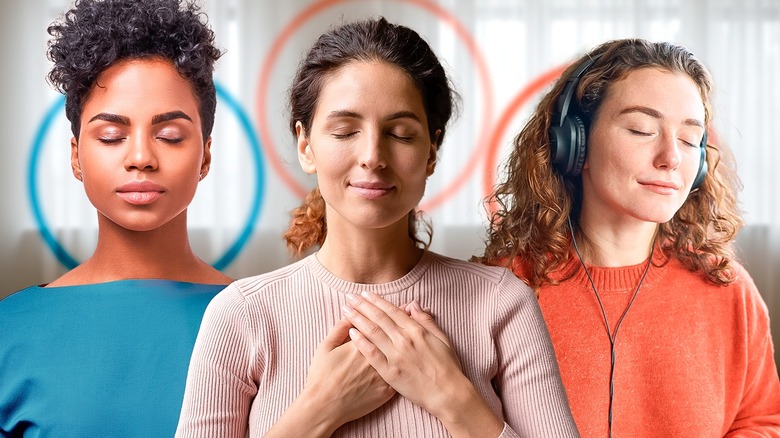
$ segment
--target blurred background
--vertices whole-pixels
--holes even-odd
[[[714,128],[717,138],[734,148],[744,189],[740,195],[747,225],[737,238],[740,255],[765,298],[774,321],[774,340],[780,339],[780,171],[780,149],[773,131],[780,108],[780,0],[317,0],[203,0],[202,5],[217,36],[217,43],[226,51],[216,70],[219,103],[212,148],[213,170],[201,184],[189,213],[191,239],[197,254],[235,278],[257,274],[289,263],[281,237],[291,210],[314,182],[299,170],[291,134],[287,130],[286,92],[301,56],[324,30],[347,20],[381,15],[419,31],[442,59],[463,99],[460,114],[451,127],[440,154],[440,161],[421,205],[434,225],[433,250],[463,259],[482,251],[486,217],[482,199],[496,179],[497,167],[539,96],[567,63],[607,39],[630,37],[672,41],[687,46],[710,67],[716,83]],[[69,168],[70,129],[64,114],[64,100],[44,81],[50,65],[45,56],[48,25],[70,7],[70,0],[0,0],[0,50],[2,54],[0,116],[4,162],[0,178],[0,297],[29,285],[49,282],[92,253],[96,236],[96,214]]]

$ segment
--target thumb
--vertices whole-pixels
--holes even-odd
[[[353,326],[347,319],[341,319],[332,327],[326,336],[317,348],[318,352],[329,352],[342,345],[349,340],[349,329]]]

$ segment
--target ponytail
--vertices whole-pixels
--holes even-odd
[[[289,229],[285,232],[284,237],[289,251],[296,256],[300,256],[309,249],[316,245],[322,245],[325,239],[327,232],[327,227],[325,217],[326,209],[324,200],[320,193],[319,188],[316,187],[308,193],[301,205],[291,211],[291,217]]]

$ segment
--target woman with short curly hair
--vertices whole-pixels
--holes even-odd
[[[766,306],[746,270],[735,260],[731,244],[742,224],[736,194],[739,187],[731,152],[719,138],[708,142],[707,131],[712,121],[712,80],[705,66],[686,48],[671,43],[626,39],[603,43],[576,61],[543,98],[516,140],[506,166],[505,180],[496,187],[491,199],[495,208],[483,261],[509,267],[536,290],[554,345],[574,417],[583,436],[731,436],[776,435],[780,421],[780,386],[774,361]]]
[[[216,92],[212,77],[214,66],[221,53],[214,45],[214,36],[198,6],[181,0],[79,0],[61,19],[50,26],[49,58],[53,63],[48,80],[66,96],[66,114],[72,126],[71,163],[74,177],[80,181],[98,214],[98,245],[90,258],[51,283],[20,290],[0,302],[0,436],[173,436],[180,409],[188,361],[205,306],[231,279],[198,258],[191,250],[187,234],[187,209],[201,180],[208,174],[211,160],[211,134],[216,104]]]

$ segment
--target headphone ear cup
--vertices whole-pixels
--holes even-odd
[[[586,131],[585,124],[579,116],[566,116],[560,126],[552,126],[549,130],[551,161],[555,169],[561,174],[565,176],[575,176],[580,174],[585,158]]]
[[[552,165],[557,172],[565,176],[568,165],[571,146],[571,139],[567,131],[564,126],[551,126],[549,129],[548,134],[550,145],[550,160]]]
[[[567,117],[573,126],[572,130],[575,134],[573,140],[574,149],[572,152],[572,165],[569,174],[573,176],[579,175],[583,168],[586,156],[587,132],[585,123],[580,116],[575,115],[573,116]]]
[[[698,171],[691,188],[691,190],[698,188],[701,186],[708,170],[708,165],[706,159],[706,136],[700,148],[700,161]]]

